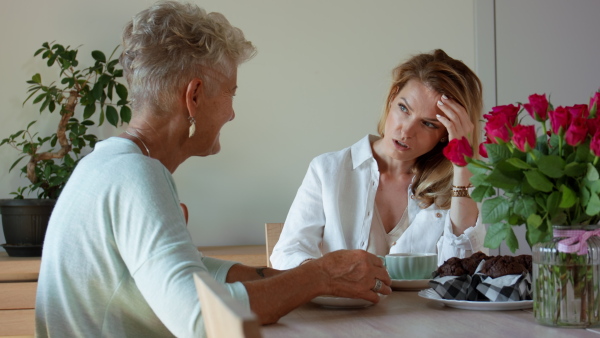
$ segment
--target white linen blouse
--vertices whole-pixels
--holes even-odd
[[[367,135],[355,144],[342,150],[323,154],[313,159],[288,213],[281,235],[270,258],[273,267],[277,269],[289,269],[297,266],[307,259],[320,257],[326,253],[343,249],[360,249],[367,250],[375,203],[375,198],[379,183],[379,170],[372,152],[372,144],[379,136]],[[489,253],[483,246],[486,230],[479,216],[475,225],[467,229],[459,237],[453,234],[448,210],[440,209],[434,204],[424,210],[419,207],[416,199],[409,198],[407,209],[410,225],[390,249],[390,253],[424,253],[433,252],[438,254],[438,266],[451,257],[465,258],[478,251]],[[410,185],[407,192],[412,195]]]

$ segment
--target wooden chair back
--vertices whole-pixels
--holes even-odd
[[[265,223],[266,248],[266,252],[267,266],[271,268],[270,257],[272,252],[275,245],[279,239],[281,233],[284,225],[284,223]]]
[[[207,272],[198,272],[193,275],[197,291],[200,300],[207,338],[220,338],[224,337],[233,338],[261,338],[260,325],[254,313],[232,297],[230,293],[221,285]]]

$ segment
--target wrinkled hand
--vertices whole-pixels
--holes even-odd
[[[438,119],[446,128],[448,132],[448,141],[455,139],[461,139],[465,137],[470,140],[474,127],[473,123],[471,121],[467,111],[457,102],[451,99],[441,95],[438,102],[438,107],[445,115],[438,115]]]
[[[391,280],[380,258],[363,250],[339,250],[325,255],[321,258],[315,261],[320,264],[320,272],[327,275],[329,290],[327,294],[344,297],[357,298],[361,298],[376,303],[379,301],[378,293],[387,295],[391,293]],[[377,293],[372,290],[376,283],[376,279],[382,280],[383,284],[380,290]]]

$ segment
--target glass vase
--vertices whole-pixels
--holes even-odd
[[[600,325],[600,237],[594,235],[587,239],[587,253],[581,255],[577,252],[569,253],[563,249],[559,250],[559,243],[567,238],[563,235],[558,235],[555,231],[569,230],[598,231],[599,225],[592,226],[554,226],[555,236],[551,241],[537,244],[532,247],[534,316],[537,322],[544,325],[579,328]]]

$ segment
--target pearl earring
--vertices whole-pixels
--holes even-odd
[[[196,128],[195,126],[195,122],[196,122],[193,116],[189,116],[188,119],[190,123],[189,132],[189,137],[190,139],[193,135],[194,136]]]

